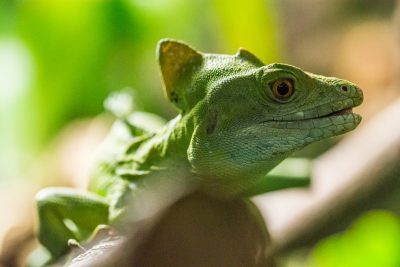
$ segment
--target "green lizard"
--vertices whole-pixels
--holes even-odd
[[[138,201],[140,192],[144,192],[159,181],[176,185],[183,185],[191,191],[198,190],[220,198],[233,198],[244,197],[285,187],[296,186],[296,182],[280,185],[278,180],[269,179],[266,174],[292,153],[316,141],[345,133],[354,129],[361,122],[361,116],[352,113],[352,107],[362,104],[363,92],[354,84],[344,80],[312,74],[290,65],[276,63],[267,65],[245,49],[239,49],[235,55],[223,55],[202,53],[181,42],[170,40],[161,40],[158,46],[158,57],[166,96],[181,111],[178,116],[166,124],[153,123],[154,127],[145,128],[132,123],[125,117],[116,122],[108,141],[110,150],[101,163],[89,187],[89,193],[65,188],[47,188],[37,194],[39,224],[38,239],[50,252],[54,260],[68,251],[68,239],[80,241],[87,239],[100,224],[114,225],[127,216],[135,216],[136,209],[129,205]]]

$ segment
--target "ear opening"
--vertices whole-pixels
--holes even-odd
[[[264,66],[265,65],[259,58],[249,51],[243,48],[239,48],[235,56],[247,61],[253,64],[258,67]]]
[[[183,110],[185,109],[187,102],[185,88],[190,80],[193,73],[201,63],[203,58],[202,54],[185,43],[169,39],[162,39],[158,44],[157,51],[157,55],[161,71],[163,83],[164,91],[168,99],[172,102],[179,108]]]

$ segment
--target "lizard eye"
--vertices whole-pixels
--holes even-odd
[[[293,81],[289,79],[280,79],[272,83],[272,91],[275,97],[280,100],[285,100],[291,96],[292,96],[294,92]]]

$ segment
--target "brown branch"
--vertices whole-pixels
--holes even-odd
[[[312,244],[327,235],[343,229],[349,225],[352,220],[366,210],[377,208],[388,209],[400,214],[400,163],[400,99],[397,99],[380,113],[328,153],[319,158],[314,179],[318,179],[321,176],[329,175],[331,180],[340,179],[349,180],[336,193],[325,198],[316,205],[293,220],[297,223],[291,224],[278,235],[273,237],[272,244],[269,250],[270,255],[278,255],[299,247]],[[400,0],[398,0],[396,10],[393,17],[393,28],[397,37],[398,47],[400,43],[400,35],[398,31],[400,24]],[[400,68],[400,54],[397,50],[393,56],[397,59],[394,72],[395,80],[393,86],[398,89],[400,82],[399,74]]]
[[[131,232],[124,242],[108,240],[102,242],[77,258],[69,265],[70,267],[97,266],[105,267],[112,266],[226,266],[275,266],[272,259],[265,257],[266,246],[271,242],[263,220],[256,207],[249,201],[239,199],[231,201],[218,200],[202,194],[194,193],[180,200],[174,204],[161,216],[157,216],[142,223],[137,223],[131,227]]]
[[[369,209],[380,208],[389,209],[399,213],[400,187],[400,98],[393,104],[377,115],[373,119],[326,154],[317,160],[316,173],[314,178],[318,179],[318,176],[329,175],[329,179],[343,179],[348,181],[339,190],[318,202],[315,206],[294,219],[295,223],[283,230],[279,236],[275,236],[269,251],[273,256],[304,245],[311,244],[323,237],[344,228],[360,213]]]

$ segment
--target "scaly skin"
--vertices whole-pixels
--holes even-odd
[[[176,184],[190,185],[191,190],[200,190],[221,198],[233,198],[240,197],[251,191],[264,192],[269,190],[264,186],[267,173],[293,152],[319,140],[342,134],[352,130],[361,122],[361,116],[351,113],[351,108],[362,103],[363,93],[356,85],[344,80],[316,75],[286,64],[265,64],[248,51],[240,48],[236,55],[203,54],[183,43],[170,40],[162,40],[157,48],[166,96],[179,109],[180,114],[156,132],[146,131],[137,126],[118,120],[108,143],[111,150],[101,164],[90,186],[91,193],[78,193],[71,189],[47,188],[38,193],[39,229],[39,239],[55,259],[68,251],[67,241],[72,238],[80,241],[86,239],[98,224],[114,224],[127,215],[136,216],[127,204],[137,201],[137,193],[149,191],[153,181],[172,181]],[[77,230],[73,231],[63,222],[66,218],[75,223]],[[122,127],[127,134],[119,136]]]

